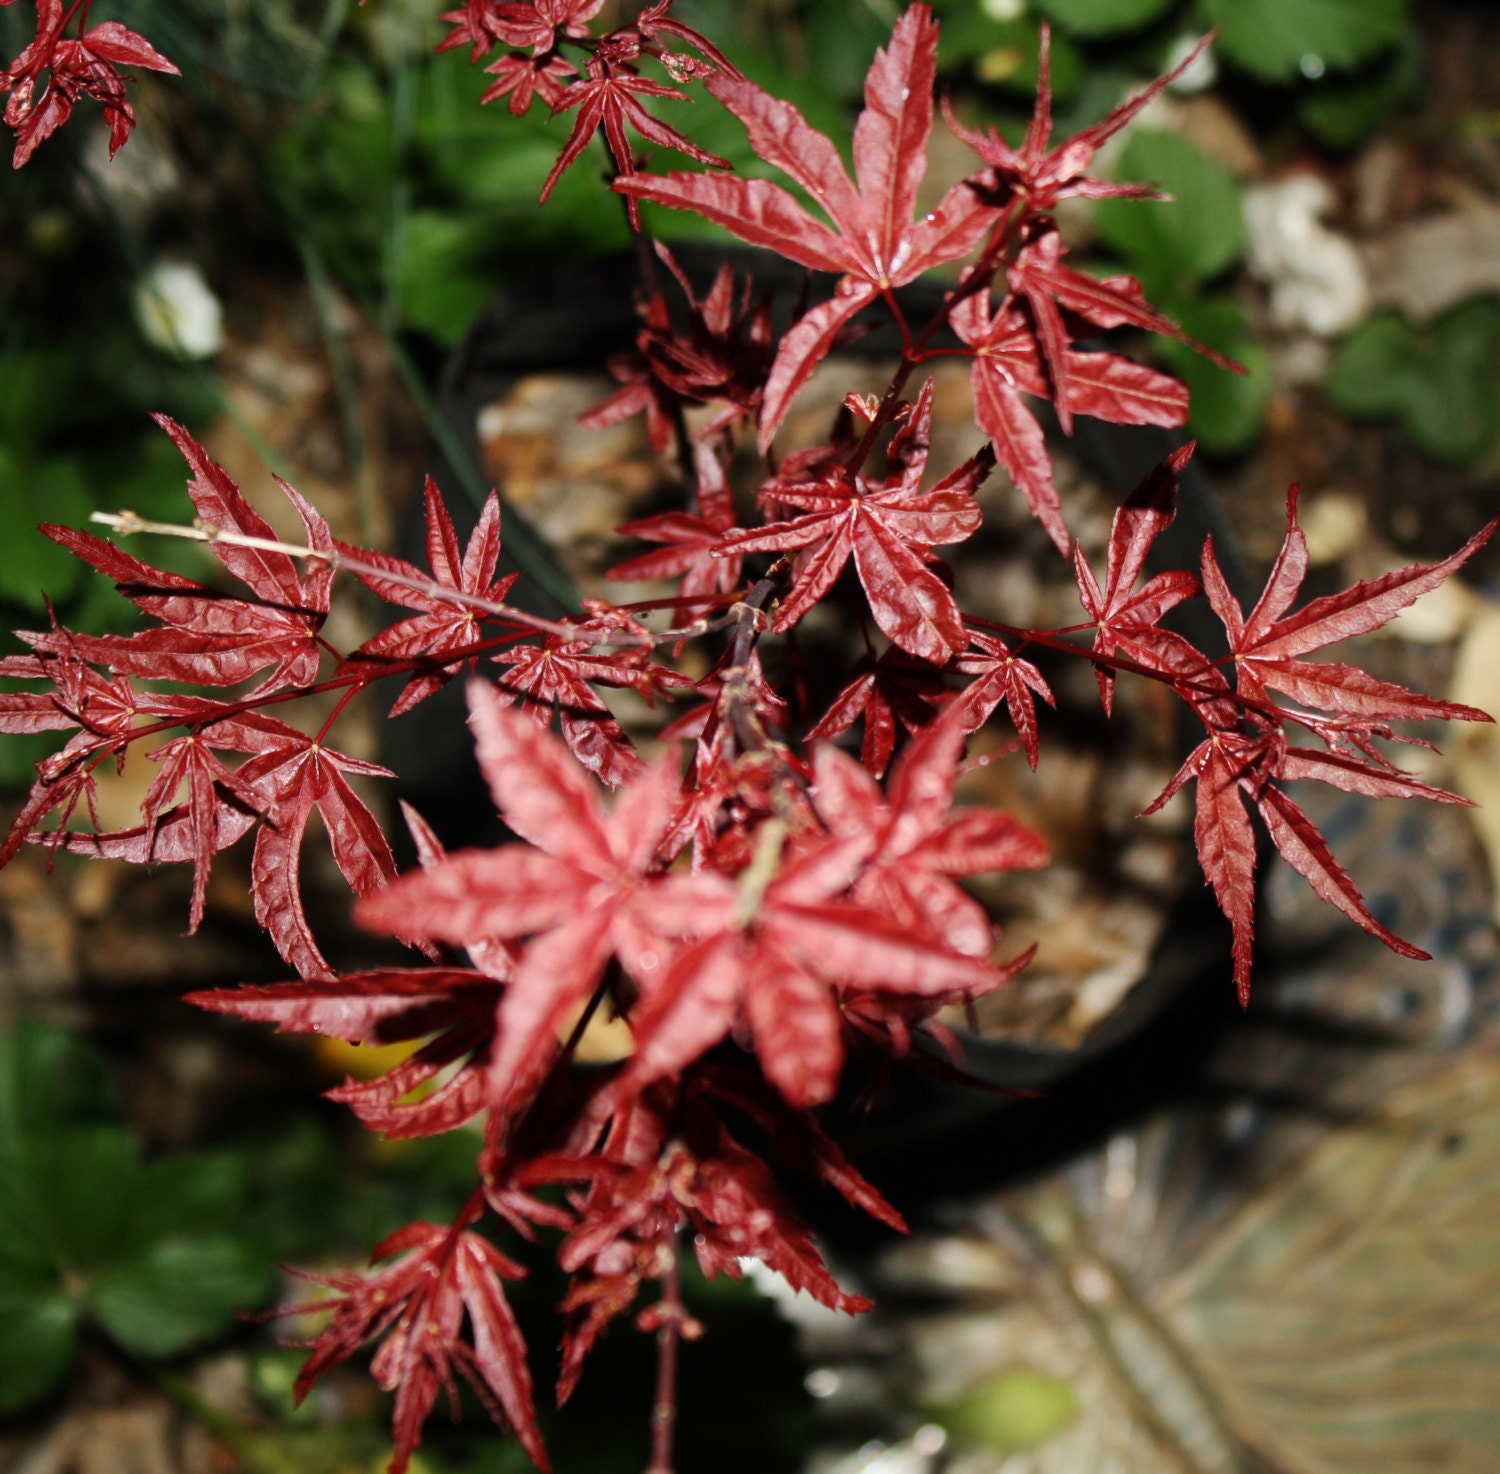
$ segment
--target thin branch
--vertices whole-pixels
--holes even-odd
[[[677,1406],[677,1370],[679,1349],[686,1310],[681,1299],[680,1276],[680,1241],[674,1234],[671,1246],[670,1262],[663,1280],[663,1300],[657,1308],[661,1318],[657,1334],[657,1378],[651,1422],[651,1456],[646,1474],[673,1474],[675,1433]]]
[[[572,626],[464,591],[424,576],[415,577],[338,552],[324,552],[302,545],[225,530],[198,518],[191,524],[170,524],[144,519],[128,509],[117,513],[93,512],[90,520],[108,527],[121,537],[143,534],[171,536],[208,544],[221,544],[282,554],[319,563],[360,576],[374,577],[426,596],[456,604],[545,633],[568,639],[576,635]]]

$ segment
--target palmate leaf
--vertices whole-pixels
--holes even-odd
[[[544,203],[560,177],[578,158],[600,128],[619,171],[627,176],[634,168],[634,158],[626,130],[626,124],[649,141],[683,153],[708,166],[729,168],[727,161],[698,147],[683,134],[654,117],[639,100],[640,96],[687,101],[687,95],[676,89],[636,75],[611,71],[594,62],[587,79],[572,83],[561,92],[554,111],[580,110],[572,131],[542,188],[541,199]],[[633,199],[628,201],[632,224],[639,230],[638,203]]]
[[[252,696],[284,686],[304,687],[315,683],[323,654],[316,639],[329,609],[334,567],[330,561],[313,560],[305,573],[291,554],[215,540],[209,546],[228,573],[247,588],[249,597],[233,597],[189,579],[150,567],[107,541],[70,528],[44,524],[46,535],[116,582],[118,590],[160,624],[129,636],[93,636],[58,630],[22,636],[37,651],[103,665],[118,674],[219,686],[235,685],[269,669]],[[204,525],[254,540],[275,540],[275,530],[250,504],[233,480],[182,427],[164,416],[156,417],[192,470],[187,490]],[[330,555],[335,549],[327,522],[290,484],[277,480],[303,524],[309,549]]]
[[[1062,350],[1062,372],[1050,379],[1043,371],[1042,348],[1032,321],[1014,304],[991,314],[985,298],[977,294],[961,301],[950,318],[959,337],[975,350],[970,374],[978,425],[990,436],[997,456],[1059,548],[1066,553],[1069,541],[1042,429],[1025,404],[1023,394],[1057,401],[1060,414],[1086,414],[1112,422],[1176,427],[1187,419],[1188,391],[1175,380],[1112,353]]]
[[[729,533],[718,545],[723,554],[799,549],[792,591],[780,606],[773,628],[779,632],[791,628],[827,593],[852,558],[879,628],[903,651],[941,666],[968,643],[968,635],[950,590],[930,567],[935,547],[956,544],[978,531],[983,515],[973,494],[994,466],[994,455],[987,446],[924,493],[921,489],[931,431],[933,383],[926,381],[898,442],[904,447],[904,461],[884,483],[875,483],[836,469],[827,479],[803,485],[775,483],[776,502],[804,509],[802,515],[758,529]]]
[[[1040,836],[1005,813],[976,807],[953,811],[954,786],[968,728],[961,711],[950,709],[916,736],[898,759],[885,796],[861,765],[833,747],[820,747],[815,758],[813,801],[831,832],[841,837],[868,834],[876,842],[851,893],[854,899],[880,908],[916,936],[927,936],[938,945],[978,957],[987,957],[994,944],[993,924],[981,906],[957,886],[955,877],[1046,865],[1049,852]]]
[[[767,450],[794,397],[829,350],[841,328],[882,293],[912,281],[932,267],[959,258],[979,241],[995,212],[966,184],[954,185],[932,211],[915,221],[916,193],[927,169],[927,145],[931,134],[938,27],[927,4],[913,4],[897,23],[889,47],[878,53],[866,78],[865,105],[854,130],[855,182],[851,180],[833,141],[809,126],[799,111],[740,77],[714,76],[707,89],[745,125],[755,154],[796,180],[826,214],[831,225],[815,219],[787,190],[767,180],[703,174],[633,175],[616,181],[615,188],[629,198],[694,211],[755,245],[766,247],[811,269],[841,273],[836,295],[809,311],[784,337],[769,376],[760,420],[759,447]]]
[[[396,875],[393,855],[374,814],[355,793],[345,775],[395,776],[386,768],[341,754],[276,720],[249,713],[243,720],[264,730],[259,751],[236,772],[237,781],[264,799],[266,815],[258,833],[251,867],[256,919],[271,937],[281,955],[304,977],[327,977],[331,972],[315,941],[304,910],[300,883],[301,843],[314,811],[321,815],[336,864],[357,897],[371,894]]]
[[[501,987],[491,975],[470,970],[431,967],[344,974],[340,978],[200,991],[186,995],[186,1001],[212,1011],[276,1025],[278,1031],[311,1033],[373,1046],[427,1038],[428,1042],[386,1073],[368,1081],[347,1080],[327,1095],[349,1106],[366,1126],[394,1138],[435,1135],[469,1121],[484,1105],[483,1080]],[[434,1090],[432,1082],[446,1075]]]
[[[999,986],[1026,965],[1029,955],[991,966],[994,933],[982,909],[953,883],[959,876],[1040,865],[1047,858],[1041,838],[1004,813],[975,807],[952,812],[957,767],[967,733],[951,709],[916,736],[891,775],[888,797],[854,760],[826,746],[817,750],[812,802],[829,833],[808,839],[756,890],[720,877],[701,876],[693,938],[662,976],[642,979],[635,1052],[619,1083],[622,1091],[638,1090],[680,1072],[741,1022],[747,1025],[762,1071],[789,1104],[799,1107],[821,1104],[833,1095],[844,1060],[842,1009],[858,996],[877,1014],[918,1021],[941,1003],[972,998]]]
[[[929,664],[909,656],[894,644],[877,658],[867,657],[855,669],[861,673],[837,695],[825,715],[808,731],[808,740],[829,739],[849,729],[858,719],[863,721],[864,731],[860,758],[866,770],[876,779],[883,777],[893,754],[898,723],[913,735],[932,720],[946,695],[941,675]],[[957,668],[968,669],[961,659]]]
[[[440,593],[412,588],[425,580],[421,569],[392,555],[337,545],[340,553],[356,557],[363,566],[359,579],[388,601],[419,611],[366,641],[350,658],[348,664],[406,660],[420,653],[442,653],[470,648],[481,636],[481,623],[472,604],[445,599]],[[434,583],[491,603],[503,600],[519,574],[494,577],[501,550],[499,497],[494,491],[488,496],[466,549],[460,554],[456,533],[435,481],[428,475],[425,485],[426,549]],[[412,678],[392,705],[390,716],[400,715],[443,686],[461,667],[459,662]],[[382,578],[380,571],[396,576]]]
[[[1232,929],[1235,982],[1242,1003],[1249,1001],[1257,853],[1248,807],[1257,808],[1279,852],[1326,900],[1398,953],[1426,956],[1376,921],[1311,820],[1278,784],[1307,777],[1372,797],[1421,797],[1464,805],[1468,800],[1400,771],[1379,753],[1374,739],[1392,737],[1389,720],[1435,719],[1492,722],[1492,716],[1473,707],[1416,693],[1348,664],[1303,660],[1313,650],[1378,629],[1463,565],[1493,534],[1500,520],[1492,521],[1451,557],[1433,565],[1413,565],[1365,580],[1290,612],[1308,570],[1307,543],[1297,521],[1297,487],[1288,493],[1285,541],[1260,598],[1247,616],[1231,592],[1208,538],[1202,560],[1203,588],[1227,635],[1244,720],[1215,688],[1225,678],[1188,647],[1187,665],[1168,658],[1179,637],[1149,627],[1132,631],[1124,647],[1167,675],[1200,715],[1209,732],[1146,812],[1154,812],[1191,779],[1196,780],[1195,840],[1201,866]],[[1288,720],[1311,729],[1328,751],[1288,746],[1282,726]],[[1102,597],[1080,571],[1080,586],[1092,610]],[[1276,706],[1271,691],[1286,693],[1306,709]]]
[[[456,1397],[456,1375],[468,1381],[498,1421],[510,1428],[537,1469],[547,1474],[549,1465],[537,1426],[524,1341],[504,1293],[502,1279],[519,1279],[524,1272],[477,1233],[416,1222],[394,1233],[374,1249],[371,1262],[391,1261],[362,1275],[348,1272],[302,1276],[337,1293],[315,1305],[335,1314],[314,1342],[295,1389],[299,1402],[320,1374],[346,1359],[368,1341],[381,1340],[370,1370],[381,1389],[394,1393],[393,1431],[396,1449],[389,1466],[391,1474],[403,1474],[421,1438],[423,1424],[443,1390]],[[465,1317],[471,1329],[472,1347],[458,1339]]]
[[[555,737],[518,711],[506,707],[495,689],[476,679],[468,688],[480,763],[502,817],[527,843],[448,854],[363,900],[361,921],[378,930],[472,946],[498,939],[531,938],[499,1007],[499,1041],[488,1064],[487,1102],[523,1101],[538,1086],[558,1053],[562,1023],[584,1005],[613,952],[637,975],[647,975],[672,953],[677,939],[692,929],[692,909],[720,893],[710,877],[685,877],[646,883],[678,805],[681,784],[671,756],[640,772],[606,812],[598,785]]]
[[[1074,564],[1082,604],[1096,625],[1094,651],[1107,656],[1121,651],[1131,656],[1144,655],[1150,664],[1151,646],[1141,644],[1164,614],[1199,591],[1196,578],[1182,570],[1160,573],[1148,580],[1139,590],[1135,587],[1153,543],[1174,520],[1181,473],[1195,451],[1191,441],[1148,474],[1114,515],[1106,558],[1106,581],[1102,591],[1080,548],[1074,548]],[[1106,714],[1112,711],[1115,671],[1101,664],[1095,670]]]
[[[68,119],[75,103],[82,95],[100,102],[110,133],[110,157],[127,141],[136,120],[119,67],[137,67],[176,75],[178,69],[141,36],[116,21],[106,21],[79,35],[66,35],[64,22],[75,12],[64,13],[62,0],[41,0],[37,8],[37,31],[34,40],[0,75],[0,86],[10,93],[3,118],[16,132],[13,167],[22,168],[38,146]]]
[[[1377,630],[1464,565],[1492,536],[1500,522],[1495,518],[1450,557],[1432,565],[1413,565],[1358,582],[1345,591],[1313,600],[1289,614],[1309,567],[1306,540],[1297,522],[1298,487],[1288,491],[1285,541],[1259,601],[1247,616],[1230,593],[1209,538],[1204,544],[1203,587],[1229,638],[1240,693],[1264,700],[1270,687],[1309,707],[1377,721],[1431,718],[1488,722],[1494,718],[1474,708],[1421,695],[1344,664],[1305,662],[1304,656],[1322,647]]]

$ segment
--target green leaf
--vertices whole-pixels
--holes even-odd
[[[1392,54],[1356,74],[1325,77],[1309,86],[1298,108],[1303,123],[1323,142],[1335,148],[1351,148],[1365,141],[1397,111],[1420,96],[1423,77],[1423,62],[1420,35],[1410,28]]]
[[[139,1184],[135,1145],[129,1133],[121,1126],[105,1124],[51,1129],[32,1134],[24,1142],[0,1182],[0,1196],[5,1197],[6,1241],[18,1245],[30,1241],[44,1248],[58,1264],[72,1271],[85,1271],[117,1255]]]
[[[78,356],[65,350],[41,348],[9,348],[0,355],[0,443],[16,452],[36,448],[66,428],[75,415],[81,375]]]
[[[1331,361],[1324,384],[1336,404],[1348,414],[1365,417],[1400,413],[1410,396],[1413,383],[1419,375],[1413,330],[1397,313],[1389,312],[1374,315],[1359,326],[1341,346]]]
[[[0,1259],[50,1272],[57,1262],[89,1257],[98,1229],[115,1230],[134,1164],[129,1136],[109,1122],[110,1098],[104,1063],[92,1050],[71,1036],[41,1024],[26,1022],[0,1032]]]
[[[44,759],[60,745],[56,738],[45,734],[15,734],[6,736],[0,743],[0,791],[25,792],[35,781],[37,776],[35,765]]]
[[[974,71],[980,81],[1022,95],[1029,106],[1034,97],[1039,77],[1040,26],[1036,21],[1025,18],[1006,22],[989,21],[984,45],[972,49]],[[1066,103],[1075,97],[1086,76],[1086,63],[1077,45],[1065,33],[1054,33],[1049,59],[1051,84],[1055,103]],[[945,28],[942,41],[946,50],[949,30]]]
[[[249,1163],[236,1153],[212,1152],[176,1155],[141,1167],[131,1133],[111,1119],[102,1061],[72,1037],[39,1025],[24,1024],[0,1032],[0,1411],[28,1402],[52,1386],[71,1358],[76,1314],[87,1309],[118,1342],[139,1355],[169,1355],[229,1329],[236,1311],[262,1302],[274,1283],[273,1248],[231,1229],[244,1221]],[[35,1342],[35,1366],[26,1363],[27,1346]]]
[[[232,1328],[237,1312],[258,1306],[275,1283],[273,1269],[258,1248],[231,1234],[218,1234],[180,1235],[158,1241],[138,1257],[101,1277],[88,1293],[90,1309],[107,1332],[130,1351],[147,1356],[172,1355],[199,1341],[222,1335]]]
[[[73,1360],[76,1340],[76,1309],[66,1294],[54,1288],[28,1294],[8,1284],[0,1275],[0,1416],[16,1412],[49,1393],[62,1378]]]
[[[1284,82],[1299,76],[1319,77],[1326,69],[1350,69],[1370,60],[1401,39],[1407,13],[1407,0],[1200,0],[1206,25],[1219,27],[1216,52],[1265,81]]]
[[[1162,16],[1176,4],[1178,0],[1034,0],[1035,9],[1054,23],[1081,37],[1088,38],[1110,36],[1140,28]]]
[[[249,1164],[242,1155],[226,1151],[173,1154],[150,1163],[142,1170],[140,1188],[129,1228],[131,1243],[144,1245],[184,1230],[230,1230],[242,1221],[249,1185]]]
[[[1354,416],[1398,418],[1417,447],[1435,459],[1460,465],[1480,460],[1500,436],[1500,299],[1478,297],[1456,307],[1424,327],[1414,327],[1390,312],[1369,319],[1342,345],[1331,364],[1325,384],[1334,403]]]
[[[95,1123],[111,1119],[114,1103],[105,1062],[97,1052],[74,1035],[37,1021],[25,1020],[0,1031],[0,1159],[31,1131],[58,1125]]]
[[[1193,301],[1163,304],[1163,311],[1193,337],[1244,365],[1249,374],[1239,376],[1212,363],[1187,345],[1171,339],[1157,339],[1156,350],[1169,369],[1188,385],[1191,397],[1187,431],[1198,439],[1204,450],[1216,454],[1234,454],[1246,449],[1260,432],[1271,387],[1269,355],[1251,334],[1242,308],[1233,297],[1222,296]]]
[[[485,259],[493,249],[495,232],[489,222],[468,216],[435,211],[416,211],[405,220],[401,264],[401,316],[407,324],[427,332],[447,346],[455,345],[477,314],[495,293],[495,275]]]
[[[48,597],[55,603],[63,602],[80,582],[84,568],[78,559],[36,530],[42,520],[75,524],[85,521],[93,507],[82,471],[76,459],[57,457],[28,463],[0,447],[0,597],[39,614],[45,613]]]
[[[810,8],[803,23],[808,75],[818,79],[820,87],[838,97],[852,101],[862,97],[866,73],[876,50],[889,42],[891,18],[878,13],[876,7],[819,4]]]
[[[1239,189],[1228,170],[1178,134],[1140,129],[1131,134],[1114,171],[1117,179],[1153,183],[1174,197],[1171,201],[1105,200],[1094,205],[1093,221],[1100,237],[1129,261],[1151,296],[1167,295],[1188,283],[1202,282],[1227,270],[1239,260],[1245,250],[1245,230]]]

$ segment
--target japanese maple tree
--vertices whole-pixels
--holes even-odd
[[[1086,341],[1115,327],[1180,336],[1129,277],[1099,280],[1069,265],[1054,211],[1064,197],[1149,194],[1087,175],[1097,150],[1170,80],[1164,77],[1080,134],[1053,144],[1045,33],[1036,116],[1019,146],[948,123],[975,155],[972,171],[923,211],[939,28],[927,4],[911,5],[870,67],[851,158],[657,0],[614,29],[599,30],[600,0],[469,0],[446,14],[447,39],[496,78],[484,99],[566,115],[569,129],[544,192],[602,135],[616,194],[639,232],[642,201],[693,213],[832,282],[777,338],[769,298],[726,265],[701,297],[666,248],[648,241],[637,342],[608,365],[621,386],[584,418],[600,427],[643,413],[656,449],[673,457],[685,504],[621,529],[651,545],[612,570],[619,579],[677,580],[668,597],[541,618],[510,602],[497,494],[462,547],[437,486],[425,487],[426,565],[335,540],[321,514],[283,482],[305,540],[285,543],[185,429],[162,420],[188,465],[194,530],[106,517],[118,535],[181,531],[205,540],[223,576],[203,583],[157,569],[91,532],[48,526],[48,534],[118,586],[149,623],[128,636],[33,630],[0,670],[28,689],[0,696],[0,732],[63,732],[0,849],[1,864],[28,842],[83,855],[193,867],[189,929],[202,922],[214,857],[249,839],[255,913],[296,979],[192,993],[197,1006],[291,1031],[410,1048],[385,1076],[332,1090],[374,1132],[424,1137],[476,1123],[474,1189],[449,1224],[412,1223],[374,1248],[371,1269],[315,1276],[328,1315],[297,1388],[374,1342],[373,1377],[393,1395],[396,1474],[405,1468],[439,1395],[463,1378],[544,1470],[528,1351],[505,1295],[545,1233],[566,1275],[558,1398],[568,1397],[600,1336],[628,1312],[659,1345],[652,1471],[670,1469],[678,1342],[696,1331],[679,1292],[679,1257],[690,1249],[706,1274],[737,1276],[752,1258],[840,1312],[866,1308],[834,1280],[771,1165],[807,1173],[894,1229],[903,1223],[809,1113],[835,1096],[852,1049],[921,1064],[953,1044],[940,1015],[1002,986],[1024,966],[961,881],[1046,863],[1043,840],[1008,813],[954,803],[969,736],[991,722],[1013,731],[1033,767],[1045,760],[1036,704],[1053,702],[1037,651],[1089,662],[1108,715],[1120,675],[1158,683],[1183,703],[1204,734],[1156,803],[1195,785],[1197,855],[1233,933],[1233,975],[1242,1000],[1250,991],[1258,815],[1276,849],[1325,899],[1398,952],[1422,955],[1375,920],[1288,783],[1311,779],[1357,794],[1463,802],[1395,766],[1382,747],[1400,720],[1490,720],[1314,653],[1378,627],[1465,563],[1496,525],[1441,562],[1378,576],[1296,607],[1308,561],[1293,491],[1282,554],[1248,614],[1206,544],[1199,569],[1147,570],[1156,541],[1173,520],[1188,444],[1156,468],[1115,513],[1102,572],[1076,547],[1042,427],[1087,415],[1131,425],[1181,426],[1188,395],[1174,379]],[[421,865],[398,876],[380,805],[359,790],[390,771],[337,750],[334,731],[353,701],[383,699],[400,715],[463,675],[482,775],[511,840],[451,853],[419,813],[404,814]],[[20,166],[84,97],[100,102],[116,149],[131,131],[124,67],[175,70],[146,40],[113,22],[89,27],[89,0],[35,0],[36,37],[0,76]],[[964,612],[941,554],[981,529],[977,488],[999,469],[1072,567],[1084,618],[1066,629],[1011,627]],[[894,321],[902,353],[882,396],[850,394],[824,441],[784,448],[777,435],[810,376],[848,334],[881,317]],[[364,925],[414,947],[403,966],[345,971],[325,957],[304,905],[300,863],[315,812]],[[816,721],[805,710],[800,627],[837,597],[861,645]],[[976,413],[971,453],[956,464],[934,464],[930,362],[967,357]],[[693,88],[739,120],[756,155],[800,189],[738,176],[685,132]],[[136,748],[158,765],[135,826],[101,831],[93,803],[97,773]],[[343,574],[393,606],[382,628],[351,650],[329,637]],[[679,708],[644,752],[602,696],[611,688]],[[580,1041],[603,1010],[626,1022],[633,1046],[616,1064],[573,1069]],[[1225,628],[1229,655],[1207,656],[1165,618],[1201,595]],[[930,320],[913,322],[900,289],[937,269],[945,286]],[[765,458],[754,499],[736,500],[728,468],[752,448]],[[642,142],[690,158],[700,170],[654,173],[635,152]],[[273,712],[320,697],[314,731]],[[858,757],[833,742],[860,728]]]

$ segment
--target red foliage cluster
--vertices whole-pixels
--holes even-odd
[[[81,854],[193,865],[192,926],[198,926],[215,854],[253,832],[255,913],[299,979],[192,995],[206,1009],[361,1043],[410,1042],[413,1052],[383,1078],[333,1091],[374,1131],[427,1136],[482,1119],[476,1190],[451,1225],[412,1224],[375,1250],[380,1267],[325,1279],[334,1296],[300,1386],[374,1339],[376,1379],[394,1393],[399,1470],[440,1391],[464,1376],[544,1468],[525,1349],[502,1287],[522,1271],[491,1239],[556,1231],[568,1289],[560,1395],[606,1326],[656,1283],[662,1298],[636,1317],[671,1356],[689,1326],[674,1287],[684,1238],[711,1275],[755,1257],[831,1307],[853,1311],[746,1132],[879,1219],[901,1223],[808,1114],[834,1095],[850,1047],[915,1059],[944,1034],[936,1013],[1000,987],[1027,959],[997,959],[994,927],[960,880],[1046,862],[1042,840],[1005,813],[953,804],[967,737],[1004,709],[1034,767],[1041,751],[1035,703],[1053,696],[1028,652],[1042,647],[1092,662],[1107,713],[1120,671],[1161,683],[1187,704],[1206,734],[1157,803],[1196,783],[1196,849],[1233,930],[1236,985],[1249,991],[1258,812],[1277,848],[1325,899],[1398,951],[1285,784],[1309,778],[1368,795],[1459,800],[1396,769],[1378,746],[1395,720],[1488,718],[1308,655],[1379,626],[1461,565],[1495,524],[1443,563],[1386,574],[1293,609],[1308,560],[1291,495],[1284,549],[1256,606],[1244,615],[1207,545],[1200,570],[1145,573],[1154,542],[1172,521],[1188,445],[1151,474],[1115,515],[1102,578],[1074,547],[1032,400],[1046,401],[1065,430],[1076,414],[1168,427],[1184,421],[1187,394],[1173,379],[1078,341],[1119,326],[1175,334],[1129,278],[1099,281],[1067,266],[1053,208],[1064,195],[1143,194],[1086,176],[1093,155],[1168,79],[1054,148],[1045,58],[1035,119],[1020,148],[954,127],[977,154],[976,170],[922,215],[938,30],[927,5],[913,4],[870,69],[849,174],[835,144],[749,80],[658,0],[622,29],[594,34],[600,0],[466,0],[445,43],[487,63],[513,113],[537,98],[576,119],[548,184],[602,131],[633,221],[641,200],[691,211],[838,283],[776,341],[768,305],[726,268],[701,300],[663,248],[685,305],[648,283],[637,349],[613,365],[623,386],[587,418],[604,425],[644,411],[658,449],[675,449],[692,504],[627,528],[658,547],[619,566],[618,577],[680,578],[671,630],[651,621],[663,601],[540,620],[508,604],[495,496],[463,550],[436,487],[426,488],[428,568],[341,543],[289,485],[307,545],[289,548],[184,430],[163,421],[193,471],[188,491],[230,588],[161,572],[86,532],[47,530],[109,579],[153,622],[132,636],[87,636],[54,625],[0,667],[38,689],[0,696],[0,731],[72,733],[41,771],[0,857],[31,841]],[[328,745],[351,699],[393,678],[397,715],[480,667],[468,689],[480,765],[513,842],[449,854],[419,816],[407,812],[422,868],[399,878],[379,822],[350,779],[391,776]],[[1001,465],[1075,571],[1085,622],[1068,630],[1008,629],[964,614],[938,552],[980,529],[976,488]],[[139,37],[40,0],[38,39],[6,73],[21,162],[84,92],[103,100],[118,144],[130,125],[115,63],[168,67]],[[894,318],[904,352],[882,399],[852,397],[828,441],[772,461],[743,523],[724,470],[746,421],[764,454],[812,371],[866,312]],[[323,957],[302,906],[299,853],[315,810],[366,925],[415,944],[426,963],[341,974]],[[852,565],[866,606],[865,658],[818,722],[803,721],[796,629]],[[827,219],[771,180],[739,178],[643,106],[696,82],[741,121],[758,156],[793,179]],[[904,398],[910,376],[939,353],[970,357],[980,444],[961,465],[931,467],[932,383]],[[673,745],[648,762],[600,696],[609,687],[696,701],[667,731],[694,744],[685,772]],[[134,828],[101,833],[91,821],[96,771],[136,745],[160,766]],[[405,612],[356,650],[339,651],[324,630],[341,569]],[[568,1069],[589,1020],[603,1007],[628,1023],[634,1049],[611,1067]],[[1230,656],[1213,660],[1161,620],[1201,591],[1225,627]],[[895,288],[962,262],[930,323],[909,323]],[[627,129],[707,165],[702,172],[644,173]],[[322,696],[327,716],[311,735],[269,714],[277,704]],[[667,661],[690,638],[709,647],[711,673],[694,681]],[[860,760],[827,743],[862,723]],[[709,407],[690,438],[685,410]]]
[[[87,28],[91,0],[36,0],[36,36],[0,75],[0,93],[8,94],[3,116],[16,135],[12,166],[21,168],[40,144],[66,122],[79,98],[88,97],[100,102],[109,128],[111,157],[128,140],[136,119],[125,89],[127,78],[119,69],[132,66],[174,74],[179,70],[144,38],[115,20]],[[0,7],[14,4],[17,0],[0,0]]]

